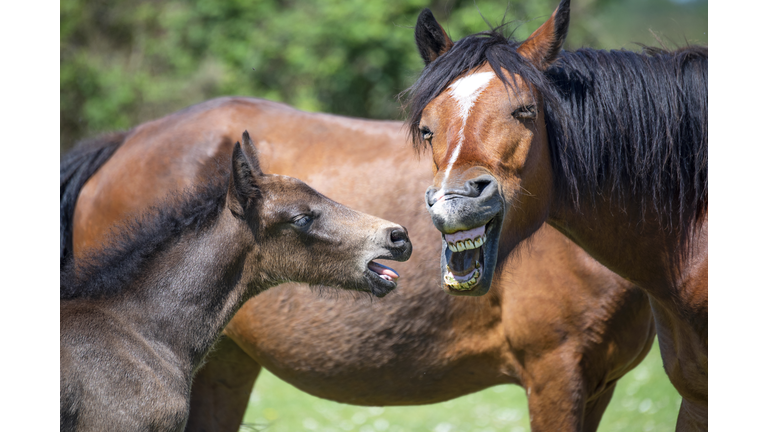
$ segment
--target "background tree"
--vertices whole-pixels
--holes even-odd
[[[60,143],[62,154],[78,140],[109,130],[124,129],[217,96],[236,95],[260,97],[288,103],[300,109],[379,119],[399,119],[403,117],[396,96],[413,82],[423,67],[413,41],[413,26],[420,10],[429,6],[454,40],[488,28],[484,18],[493,25],[501,24],[504,15],[518,38],[524,38],[546,19],[558,2],[554,0],[391,0],[384,2],[364,0],[328,0],[305,2],[290,0],[109,0],[69,0],[61,2],[60,95]],[[633,42],[658,45],[650,29],[671,46],[694,43],[707,45],[707,0],[579,0],[572,3],[571,25],[566,48],[588,47],[639,50]]]

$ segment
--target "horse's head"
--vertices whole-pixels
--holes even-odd
[[[325,197],[298,179],[279,175],[267,175],[261,172],[254,145],[246,131],[243,135],[243,147],[236,143],[232,158],[232,170],[227,198],[227,205],[233,216],[235,228],[241,230],[240,241],[249,242],[243,277],[248,281],[260,281],[272,284],[290,281],[320,285],[337,286],[347,289],[370,292],[380,298],[395,288],[398,275],[391,269],[373,261],[377,259],[404,261],[410,257],[412,248],[406,229],[401,226],[348,208]]]
[[[535,86],[544,79],[542,72],[557,58],[568,27],[568,1],[563,1],[550,19],[521,44],[513,44],[494,33],[486,37],[467,38],[454,44],[426,8],[419,17],[416,29],[416,43],[427,66],[411,94],[411,130],[415,142],[427,145],[432,150],[434,183],[426,192],[426,202],[434,224],[443,234],[444,239],[441,268],[447,293],[461,295],[484,295],[490,288],[498,256],[507,254],[517,245],[536,231],[546,219],[553,195],[553,177],[542,96]],[[512,70],[488,62],[490,58],[513,62],[521,67]]]

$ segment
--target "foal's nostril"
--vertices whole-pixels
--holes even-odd
[[[404,228],[399,227],[397,228],[392,228],[389,235],[391,243],[396,246],[401,246],[408,241],[408,237],[407,232]]]

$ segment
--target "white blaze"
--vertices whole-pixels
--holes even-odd
[[[462,120],[462,124],[459,133],[458,142],[451,156],[444,176],[443,183],[447,180],[453,165],[458,158],[464,139],[464,130],[471,110],[476,100],[495,75],[493,72],[477,73],[461,78],[449,87],[449,95],[458,103],[459,109],[459,114]],[[443,188],[438,192],[438,196],[443,192]]]

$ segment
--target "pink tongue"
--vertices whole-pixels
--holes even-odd
[[[468,230],[464,231],[460,231],[452,234],[445,234],[444,237],[447,242],[453,243],[469,239],[474,239],[480,236],[485,233],[485,224],[484,226],[478,227]]]
[[[382,276],[387,276],[393,280],[399,279],[399,276],[393,269],[372,261],[372,262],[368,263],[368,268],[378,274]]]

